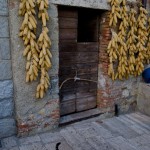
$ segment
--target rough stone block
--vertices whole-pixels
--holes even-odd
[[[68,0],[64,1],[60,0],[50,0],[50,2],[56,4],[69,5],[74,6],[87,7],[96,8],[100,9],[109,10],[110,8],[106,0],[95,1],[91,0]]]
[[[50,18],[51,22],[48,23],[48,25],[50,32],[49,32],[51,40],[55,40],[58,41],[59,40],[58,36],[59,38],[58,31],[59,31],[58,18]]]
[[[52,133],[46,133],[40,134],[41,139],[44,144],[47,143],[51,143],[62,140],[63,138],[59,132],[52,132],[54,133],[50,132]],[[53,138],[52,139],[52,137],[53,137]]]
[[[51,77],[51,86],[49,92],[50,95],[54,95],[59,93],[59,87],[58,83],[59,85],[58,80],[58,76],[54,76],[56,77]]]
[[[21,145],[26,144],[35,143],[36,142],[40,142],[41,140],[39,136],[37,135],[33,136],[32,136],[24,138],[20,138],[19,141]]]
[[[61,141],[59,140],[53,143],[46,144],[45,147],[50,150],[52,150],[56,149],[56,144],[60,142],[61,143],[59,147],[59,150],[72,150],[72,149],[68,143],[64,140]]]
[[[0,37],[9,37],[9,30],[8,21],[8,17],[0,17]]]
[[[2,141],[2,145],[3,143],[4,147],[9,148],[11,148],[11,150],[12,150],[12,148],[12,147],[17,146],[17,138],[14,136],[6,138],[5,137]],[[15,150],[15,149],[14,148],[14,150]]]
[[[37,143],[34,143],[26,145],[22,145],[18,148],[21,150],[46,150],[46,149],[43,145],[43,144],[39,142],[35,142]]]
[[[53,51],[51,52],[53,57],[51,61],[52,63],[52,67],[49,72],[50,77],[51,76],[55,76],[58,75],[59,65],[59,52],[57,51]]]
[[[5,99],[7,100],[0,101],[0,118],[9,117],[11,117],[13,113],[13,104],[12,99]]]
[[[18,146],[17,148],[16,146],[12,148],[10,149],[12,150],[20,150]]]
[[[9,39],[5,38],[1,38],[0,41],[0,59],[5,60],[6,59],[10,59],[10,48]]]
[[[6,118],[8,119],[1,119],[0,122],[0,138],[7,137],[15,134],[16,132],[16,125],[15,120],[11,118]]]
[[[0,80],[7,80],[12,78],[12,74],[11,61],[7,60],[2,60],[4,61],[0,61],[0,71],[1,69],[0,74]]]
[[[7,0],[1,0],[0,3],[0,15],[8,15],[8,9]]]
[[[11,80],[7,80],[5,81],[0,81],[0,99],[3,99],[13,97],[13,82]]]
[[[52,17],[53,17],[57,18],[58,16],[57,6],[53,4],[51,4],[49,9],[48,10],[48,14]]]

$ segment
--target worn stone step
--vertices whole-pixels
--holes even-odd
[[[97,134],[105,139],[106,138],[107,139],[108,138],[112,138],[113,136],[110,131],[101,126],[101,124],[97,122],[93,122],[92,125],[93,130],[94,129]]]
[[[48,150],[44,147],[46,146],[42,146],[44,145],[40,142],[36,142],[36,143],[29,144],[27,145],[23,145],[19,146],[19,149],[22,150]]]
[[[138,150],[138,148],[134,146],[131,145],[126,139],[121,136],[113,138],[110,139],[107,139],[107,141],[111,146],[115,148],[115,150]]]
[[[150,118],[145,116],[142,116],[136,113],[134,113],[130,115],[133,116],[133,117],[139,119],[137,120],[141,121],[147,125],[150,126]]]
[[[42,142],[45,144],[46,143],[51,143],[57,141],[58,142],[63,140],[64,139],[62,135],[61,137],[61,134],[58,132],[52,132],[54,133],[51,132],[49,133],[47,133],[39,134],[40,137]]]
[[[97,136],[93,138],[89,138],[87,139],[90,144],[91,145],[97,150],[115,150],[115,148],[114,148],[106,141],[100,136]]]
[[[124,116],[126,116],[129,120],[130,119],[135,122],[135,123],[139,125],[143,128],[148,129],[146,130],[150,130],[150,126],[147,125],[140,120],[136,119],[135,117],[131,116],[131,113],[130,115],[128,114]]]
[[[146,129],[141,127],[141,126],[136,124],[134,121],[130,120],[126,117],[124,116],[120,116],[122,117],[115,118],[117,119],[124,123],[125,124],[130,128],[136,132],[141,135],[142,134],[148,133],[150,131]]]
[[[147,118],[145,119],[150,120],[150,116],[143,114],[140,112],[134,112],[137,114],[142,117]]]
[[[79,140],[75,139],[73,135],[69,133],[70,132],[66,129],[62,129],[60,132],[61,134],[70,146],[74,149],[78,150],[82,150],[81,145]]]
[[[63,115],[60,119],[60,124],[61,126],[64,125],[72,123],[83,120],[98,116],[101,114],[100,110],[98,109],[93,109],[89,110],[81,112],[68,115],[64,116]]]
[[[80,145],[83,150],[88,150],[93,149],[94,150],[94,148],[88,143],[86,139],[83,135],[80,129],[79,133],[78,130],[76,130],[71,126],[66,128],[71,135],[78,141],[79,141]]]
[[[146,146],[150,147],[150,135],[145,134],[140,136],[130,139],[131,140],[127,139],[131,145],[133,145],[137,147],[142,146]]]
[[[104,124],[106,129],[107,129],[107,128],[111,130],[111,132],[118,135],[119,136],[120,135],[126,138],[132,138],[138,136],[139,136],[139,134],[124,124],[120,121],[115,118],[111,119],[109,119],[105,121],[104,122],[102,125]]]
[[[46,144],[45,146],[47,150],[56,150],[56,144],[58,144],[58,142],[60,142],[60,145],[58,147],[59,150],[73,150],[69,144],[64,140],[63,141],[54,141],[56,142]]]

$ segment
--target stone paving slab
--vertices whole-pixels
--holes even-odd
[[[115,148],[114,148],[106,141],[100,136],[97,136],[93,138],[89,138],[88,141],[92,146],[94,149],[98,150],[102,149],[103,150],[115,150]]]
[[[53,132],[49,132],[23,138],[19,138],[14,136],[2,139],[1,142],[2,147],[0,147],[0,150],[57,150],[56,145],[59,145],[58,150],[150,150],[150,127],[149,125],[150,121],[150,117],[144,115],[140,113],[131,113],[133,114],[124,115],[108,119],[102,119],[102,120],[98,117],[90,119],[76,123],[60,128]]]
[[[65,141],[60,141],[61,145],[60,143],[59,150],[73,150],[69,144],[64,140]],[[53,142],[55,143],[50,143],[45,145],[46,149],[51,150],[55,150],[56,148],[56,146],[57,142]]]
[[[108,143],[113,147],[114,147],[115,150],[137,150],[137,148],[129,143],[126,139],[121,136],[113,138],[112,138],[108,140]]]
[[[110,119],[103,123],[106,124],[107,127],[111,129],[109,130],[112,130],[112,133],[114,131],[115,132],[119,135],[117,136],[121,135],[126,138],[130,138],[128,139],[139,136],[139,134],[133,130],[123,123],[115,118],[111,119]]]
[[[17,146],[17,138],[15,136],[11,136],[13,137],[10,137],[3,139],[3,146],[7,148],[9,148]]]

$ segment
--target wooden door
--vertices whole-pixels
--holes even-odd
[[[59,52],[60,50],[59,57],[59,85],[60,85],[66,80],[68,81],[66,82],[65,82],[60,90],[60,106],[61,116],[73,113],[75,113],[95,108],[96,107],[97,91],[97,83],[94,81],[97,81],[98,75],[98,42],[78,42],[78,31],[79,25],[78,27],[79,20],[78,15],[79,17],[79,11],[77,8],[61,7],[59,9]],[[77,77],[81,79],[81,80],[74,81],[73,79],[77,74]],[[92,80],[93,82],[90,81]]]

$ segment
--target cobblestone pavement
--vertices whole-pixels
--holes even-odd
[[[122,115],[118,117],[114,117],[109,119],[100,120],[99,117],[76,123],[67,126],[60,129],[55,132],[50,132],[24,138],[19,138],[15,137],[15,136],[3,139],[1,141],[2,148],[0,150],[56,150],[57,143],[60,143],[59,150],[150,150],[150,117],[149,117],[137,112],[138,113],[133,113],[125,115]]]

